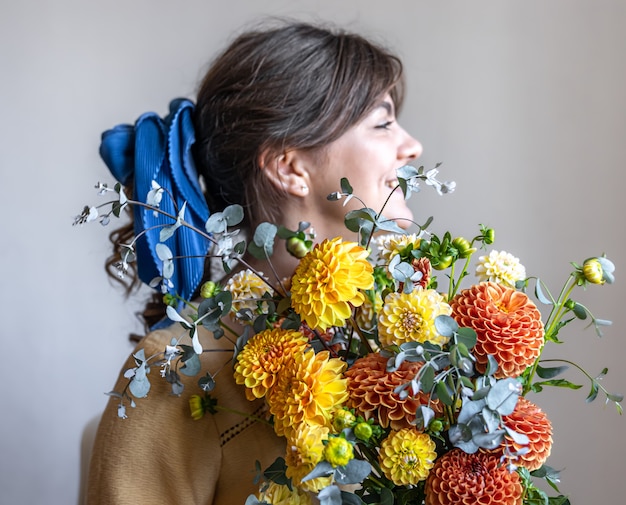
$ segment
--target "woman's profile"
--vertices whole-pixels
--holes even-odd
[[[421,145],[398,124],[396,115],[402,104],[403,74],[401,61],[386,49],[358,35],[305,23],[284,23],[277,26],[247,31],[238,36],[213,62],[202,81],[190,116],[195,140],[190,150],[210,214],[237,203],[245,209],[244,227],[249,231],[265,220],[296,230],[300,221],[310,222],[317,242],[345,234],[344,217],[353,204],[343,205],[327,200],[327,195],[338,190],[341,177],[348,178],[358,196],[372,209],[386,205],[386,215],[407,227],[413,217],[400,191],[395,191],[387,203],[390,191],[397,186],[396,170],[421,155]],[[254,481],[256,460],[263,469],[285,453],[284,442],[269,425],[256,419],[266,416],[264,401],[249,401],[231,373],[232,344],[226,339],[214,340],[204,335],[216,352],[202,353],[202,367],[218,377],[213,395],[222,409],[214,415],[193,421],[189,411],[189,396],[197,391],[197,378],[180,376],[185,388],[180,397],[171,394],[171,384],[154,378],[149,395],[127,413],[127,419],[119,419],[116,398],[110,399],[99,426],[92,456],[87,494],[89,504],[140,504],[175,503],[213,505],[243,504],[248,496],[259,491]],[[137,345],[147,356],[162,351],[181,330],[175,324],[149,332]],[[291,276],[299,261],[282,248],[276,248],[272,260],[277,277]],[[134,232],[131,225],[112,234],[117,245],[124,243]],[[246,261],[260,272],[267,268],[265,262],[251,257]],[[123,389],[126,379],[121,375],[115,389]],[[132,355],[121,371],[128,369],[134,362]],[[119,257],[112,257],[109,266],[119,261]]]

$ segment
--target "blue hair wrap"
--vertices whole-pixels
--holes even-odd
[[[103,133],[100,148],[100,155],[115,178],[123,185],[133,184],[133,199],[144,203],[154,180],[165,190],[159,208],[174,216],[186,201],[185,221],[202,230],[209,215],[209,210],[200,186],[197,172],[191,151],[195,138],[192,116],[194,105],[190,100],[178,98],[170,102],[168,115],[163,119],[154,113],[145,113],[138,118],[134,125],[121,124]],[[187,227],[181,227],[163,243],[168,246],[174,257],[174,273],[170,280],[173,285],[169,290],[188,300],[202,280],[206,255],[210,246],[210,241]],[[163,225],[173,225],[174,220],[141,206],[134,206],[134,234],[140,237],[136,244],[137,272],[141,281],[148,285],[155,277],[162,276],[163,266],[155,251]]]

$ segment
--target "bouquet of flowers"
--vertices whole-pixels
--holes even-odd
[[[161,210],[160,201],[168,196],[155,181],[145,203],[129,200],[120,186],[97,185],[102,193],[116,195],[114,200],[98,207],[85,207],[77,223],[100,219],[103,223],[132,205],[167,216],[156,253],[163,262],[162,274],[153,284],[164,288],[168,317],[188,330],[189,344],[174,340],[159,357],[136,354],[137,366],[128,372],[128,390],[111,393],[120,399],[120,417],[125,417],[125,404],[145,395],[150,384],[145,372],[151,361],[159,362],[175,393],[182,392],[175,373],[200,374],[199,356],[204,350],[197,333],[201,325],[219,338],[227,334],[233,339],[233,374],[250,400],[265,398],[276,434],[287,439],[287,453],[269,468],[259,470],[263,479],[258,496],[250,496],[246,504],[309,504],[314,494],[322,505],[381,503],[443,505],[474,503],[501,505],[570,503],[558,490],[558,472],[546,465],[552,444],[552,427],[547,415],[526,396],[550,386],[575,389],[582,386],[557,377],[571,364],[590,382],[589,402],[601,394],[621,412],[621,395],[608,393],[599,381],[607,370],[594,377],[571,361],[541,360],[546,344],[561,344],[560,331],[574,320],[589,320],[598,334],[607,322],[573,299],[574,289],[614,282],[614,265],[603,254],[573,265],[572,273],[556,296],[537,278],[529,277],[517,257],[500,250],[485,250],[494,243],[494,230],[482,225],[473,239],[429,232],[430,219],[410,235],[378,211],[365,207],[346,213],[345,226],[358,237],[354,242],[336,238],[313,245],[313,232],[305,221],[295,231],[264,222],[256,229],[250,242],[237,241],[237,226],[243,219],[243,209],[235,205],[210,216],[204,230],[193,229],[214,244],[211,253],[230,275],[226,283],[207,282],[202,287],[198,305],[168,292],[175,265],[165,241],[186,226],[184,204],[175,215]],[[272,252],[279,239],[300,262],[291,279],[271,278],[245,264],[244,252],[267,261],[271,271]],[[454,183],[438,182],[437,171],[405,166],[398,171],[399,186],[407,198],[424,181],[442,194],[454,190]],[[216,382],[210,372],[199,378],[200,393],[190,398],[191,415],[197,419],[215,410],[211,394]],[[332,201],[355,199],[349,181],[342,179],[340,191],[328,196]],[[120,269],[123,274],[134,257],[137,238],[125,247]],[[535,479],[545,479],[558,495],[550,497],[535,485]],[[228,319],[236,320],[244,330],[235,332]],[[470,268],[475,268],[476,282],[468,282]],[[244,263],[237,273],[230,272],[237,263]],[[545,318],[536,304],[547,306]]]

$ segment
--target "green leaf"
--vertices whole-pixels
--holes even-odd
[[[538,382],[532,385],[533,387],[538,386],[549,386],[567,388],[575,390],[580,389],[582,385],[575,384],[567,380],[563,379],[554,379],[556,380],[551,380]]]
[[[287,467],[284,458],[278,457],[264,472],[263,474],[266,479],[281,485],[287,485],[291,490],[291,481],[286,475],[286,471]]]
[[[454,402],[450,392],[447,386],[444,382],[438,382],[435,387],[437,396],[444,404],[448,406],[452,406]]]
[[[349,182],[347,178],[343,177],[345,178],[341,178],[340,182],[341,190],[344,193],[349,194],[353,194],[353,189]]]
[[[586,308],[582,305],[578,303],[575,303],[573,308],[572,310],[576,317],[581,320],[585,320],[586,319],[588,314]]]
[[[383,487],[380,492],[380,505],[394,505],[395,500],[394,497],[393,492],[389,489],[385,487]]]
[[[543,379],[550,379],[556,376],[561,374],[569,368],[568,366],[562,366],[545,368],[538,365],[536,369],[536,372],[539,377]]]
[[[475,346],[477,339],[477,334],[472,328],[462,327],[457,330],[457,343],[464,345],[467,349],[471,349]]]

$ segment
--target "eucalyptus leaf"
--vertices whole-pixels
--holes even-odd
[[[496,449],[504,440],[505,430],[498,430],[491,433],[478,433],[473,436],[472,441],[477,445],[482,448],[491,450]]]
[[[477,335],[475,331],[471,328],[466,327],[462,327],[457,329],[457,336],[456,338],[459,345],[463,344],[468,350],[472,349],[475,345],[477,341]]]
[[[504,428],[507,434],[516,444],[521,445],[529,445],[530,441],[527,435],[517,432],[505,425],[504,424]]]
[[[201,368],[201,363],[198,355],[194,353],[185,359],[183,359],[184,365],[180,369],[181,373],[187,376],[195,376],[200,372]]]
[[[366,505],[364,501],[358,496],[356,494],[347,492],[345,491],[341,491],[341,500],[342,505]]]
[[[339,484],[343,485],[356,484],[360,483],[370,474],[372,469],[370,464],[368,461],[357,459],[356,458],[349,461],[347,465],[335,468],[335,481]]]
[[[320,505],[342,505],[341,491],[338,486],[334,485],[330,485],[323,489],[318,493],[317,497],[319,501]]]
[[[450,338],[459,330],[459,326],[455,320],[451,317],[446,315],[440,315],[435,318],[435,327],[438,333],[443,337]]]
[[[497,381],[496,383],[490,390],[486,398],[487,406],[491,409],[496,411],[501,415],[510,415],[514,410],[519,396],[521,392],[521,385],[518,380],[511,378],[507,378]]]
[[[542,303],[548,305],[552,305],[553,303],[551,299],[549,298],[543,293],[542,284],[541,279],[537,278],[535,286],[535,294],[538,300]]]
[[[353,193],[353,189],[349,182],[347,178],[343,177],[342,179],[341,177],[340,184],[342,193],[351,194]]]
[[[305,475],[301,480],[303,482],[314,479],[320,477],[326,477],[332,475],[335,471],[331,464],[326,461],[322,461],[314,467],[312,471]]]
[[[587,309],[582,305],[578,303],[575,303],[573,308],[572,310],[574,314],[577,318],[581,320],[585,320],[587,318],[588,314]]]
[[[242,206],[238,204],[233,204],[226,207],[223,211],[223,216],[228,226],[235,226],[240,223],[241,223],[244,217],[244,211]]]

